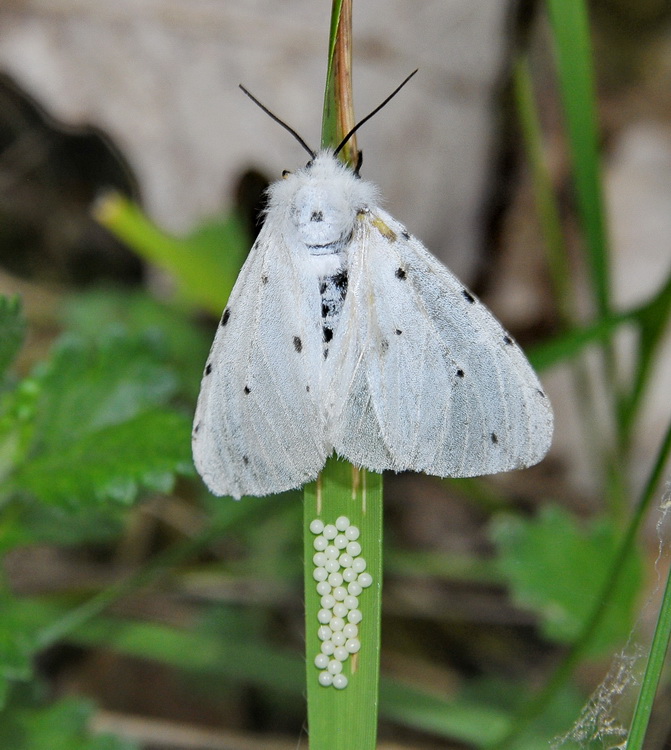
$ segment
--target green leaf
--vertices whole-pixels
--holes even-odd
[[[656,358],[669,330],[669,321],[671,317],[671,275],[669,275],[659,292],[640,308],[637,314],[638,321],[640,325],[640,335],[636,368],[629,393],[624,396],[621,408],[622,430],[625,442],[629,440],[646,393],[649,386]]]
[[[601,183],[595,88],[593,79],[591,43],[586,0],[547,0],[547,8],[552,30],[558,77],[572,164],[577,204],[587,245],[587,257],[591,267],[593,293],[597,309],[602,317],[609,312],[609,250],[605,227],[604,201]]]
[[[508,582],[514,601],[520,606],[534,611],[539,617],[542,630],[547,639],[562,643],[570,643],[580,635],[593,610],[596,597],[600,595],[618,547],[619,535],[610,521],[598,518],[583,529],[567,511],[555,506],[545,506],[536,519],[524,519],[507,515],[496,518],[492,527],[492,534],[499,551],[498,567]],[[591,642],[589,652],[596,655],[626,639],[630,630],[636,597],[641,578],[641,560],[633,555],[618,592],[612,599],[612,606]]]
[[[59,449],[51,449],[26,463],[14,478],[15,487],[32,495],[44,502],[68,506],[78,503],[111,500],[127,504],[133,502],[141,489],[165,492],[171,490],[174,473],[192,473],[190,449],[190,420],[180,414],[158,410],[145,413],[119,424],[110,425],[89,433]]]
[[[510,750],[538,750],[542,748],[551,749],[553,739],[566,730],[573,722],[584,704],[585,698],[573,684],[567,684],[554,696],[541,717],[531,724],[525,731],[521,732],[510,745]],[[507,719],[519,711],[536,691],[536,686],[528,680],[485,675],[470,679],[466,682],[458,700],[460,704],[477,706],[481,712],[486,707],[493,711],[503,713]],[[504,735],[500,732],[497,739]],[[491,742],[485,747],[491,747]]]
[[[650,649],[645,671],[635,709],[627,742],[627,750],[642,750],[656,695],[662,675],[671,637],[671,570],[668,575],[658,619]]]
[[[184,315],[182,311],[157,301],[145,293],[115,288],[101,288],[71,296],[66,300],[61,315],[65,330],[78,334],[91,343],[99,343],[109,338],[113,331],[123,330],[128,337],[143,337],[152,342],[153,347],[162,354],[165,362],[170,365],[180,381],[180,390],[194,403],[198,393],[203,365],[212,341],[212,336],[216,323],[212,328],[212,332],[206,332]]]
[[[102,644],[119,652],[168,664],[188,671],[221,674],[256,685],[282,690],[291,690],[299,695],[303,686],[304,664],[289,651],[271,648],[264,643],[247,638],[243,641],[228,639],[219,634],[215,637],[188,632],[160,624],[137,622],[106,617],[86,623],[69,636],[69,640],[85,645],[95,645]]]
[[[0,619],[0,709],[4,706],[9,690],[10,683],[17,680],[29,680],[32,675],[32,660],[34,641],[29,631],[25,628],[21,619],[16,616],[13,597],[7,591],[0,591],[0,611],[2,615]],[[6,746],[0,743],[0,747]]]
[[[14,359],[22,345],[25,334],[25,321],[22,314],[20,299],[16,297],[11,298],[0,295],[0,376],[2,376]]]
[[[65,337],[57,346],[51,359],[35,377],[42,391],[37,405],[36,433],[32,452],[39,454],[54,451],[61,452],[64,448],[77,442],[83,437],[133,418],[143,411],[165,403],[174,395],[178,385],[177,376],[163,361],[164,354],[150,336],[132,338],[120,334],[110,336],[94,347],[77,337]]]
[[[53,544],[65,547],[80,544],[103,544],[118,538],[122,529],[126,510],[125,506],[85,507],[78,505],[71,508],[48,505],[33,498],[23,497],[20,501],[4,508],[0,525],[0,555],[14,547],[38,544]]]
[[[537,345],[528,352],[528,357],[534,368],[541,371],[571,359],[582,353],[586,347],[596,343],[608,342],[613,336],[618,328],[626,324],[635,323],[640,310],[636,309],[608,316],[598,320],[594,323],[572,328],[544,343]]]
[[[142,212],[140,208],[119,194],[111,194],[104,197],[97,207],[95,216],[99,221],[140,255],[171,273],[176,280],[183,299],[189,302],[201,305],[216,315],[220,314],[225,305],[238,272],[248,252],[250,241],[240,220],[233,215],[213,220],[203,225],[189,236],[182,238],[167,235],[157,228]]]
[[[5,586],[0,586],[0,710],[5,706],[6,701],[11,694],[11,684],[17,682],[26,682],[33,677],[33,660],[37,643],[36,632],[42,621],[39,614],[27,612],[23,602],[12,595]],[[0,747],[10,747],[0,742]],[[0,727],[3,719],[0,718]]]
[[[93,706],[87,701],[75,698],[68,698],[51,705],[42,707],[24,706],[13,707],[0,716],[0,747],[15,750],[137,750],[137,744],[109,735],[94,735],[87,728],[93,712]]]
[[[85,646],[103,646],[134,657],[154,660],[192,673],[200,679],[225,678],[290,695],[297,701],[305,698],[305,660],[292,652],[270,646],[247,631],[243,634],[223,628],[213,635],[207,632],[195,633],[161,624],[133,621],[110,617],[99,617],[82,625],[68,636],[69,641]],[[476,696],[445,694],[436,691],[430,692],[394,679],[381,678],[380,709],[387,720],[402,726],[408,726],[482,747],[498,738],[509,726],[511,715],[507,707],[497,706],[493,700],[477,700]],[[500,688],[519,694],[519,684]],[[570,705],[573,716],[577,712],[579,703],[575,702]],[[366,703],[360,705],[361,710],[371,709]],[[536,737],[536,747],[543,746]],[[569,718],[563,715],[565,725]]]
[[[50,360],[14,394],[14,403],[6,404],[8,414],[22,412],[22,452],[17,450],[16,466],[8,478],[11,490],[25,493],[44,502],[70,507],[79,503],[108,500],[131,503],[142,489],[166,491],[172,487],[174,473],[191,473],[189,419],[162,407],[176,391],[179,379],[164,361],[164,352],[150,336],[130,337],[116,333],[93,345],[77,337],[67,337],[60,342]],[[31,385],[31,401],[18,408],[27,384]]]

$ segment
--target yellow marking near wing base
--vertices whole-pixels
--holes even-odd
[[[372,225],[378,230],[383,237],[389,241],[392,242],[396,241],[397,237],[396,233],[378,217],[375,217],[372,221]]]
[[[396,233],[381,219],[378,217],[373,217],[371,221],[372,226],[376,228],[384,238],[391,242],[396,241],[397,237]],[[357,212],[357,219],[361,221],[370,215],[370,211],[368,210]]]

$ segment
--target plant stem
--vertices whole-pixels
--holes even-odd
[[[641,750],[652,711],[655,694],[660,680],[665,659],[671,637],[671,569],[668,576],[660,612],[652,642],[644,676],[633,717],[626,746],[628,750]]]
[[[382,569],[382,476],[331,458],[318,479],[304,489],[304,553],[306,628],[306,655],[309,741],[311,750],[374,750],[376,745],[379,680],[380,624]],[[358,608],[362,615],[358,633],[361,649],[343,663],[343,673],[349,682],[344,689],[321,685],[315,659],[322,645],[317,633],[319,626],[317,615],[322,606],[313,576],[314,534],[310,529],[311,522],[318,518],[325,524],[334,524],[339,516],[346,516],[360,531],[361,556],[367,561],[366,571],[372,576],[373,584],[360,593]],[[354,125],[351,70],[352,66],[352,0],[333,0],[322,130],[322,148],[335,147]],[[350,167],[357,162],[357,142],[352,137],[339,155]]]

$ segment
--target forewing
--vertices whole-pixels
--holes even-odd
[[[269,215],[235,285],[221,320],[205,368],[193,427],[193,453],[196,467],[211,491],[218,495],[266,495],[296,487],[315,478],[325,463],[324,420],[319,407],[319,369],[322,355],[319,322],[319,287],[309,269],[283,241],[273,225],[273,216]]]
[[[547,453],[552,435],[552,410],[536,376],[519,347],[484,306],[460,282],[393,218],[378,209],[362,215],[351,247],[349,288],[333,350],[329,391],[328,431],[338,453],[352,462],[379,471],[384,469],[420,471],[440,476],[476,476],[533,465]]]

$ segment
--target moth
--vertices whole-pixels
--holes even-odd
[[[216,495],[265,495],[291,489],[315,479],[333,452],[356,465],[375,471],[415,471],[443,477],[465,477],[502,472],[538,463],[549,449],[553,426],[552,409],[538,379],[519,346],[483,304],[399,222],[380,207],[378,189],[337,158],[352,133],[389,100],[401,86],[332,150],[312,151],[293,130],[280,121],[311,154],[306,165],[269,186],[265,221],[237,280],[221,318],[205,367],[193,427],[192,442],[195,465],[207,486]]]

